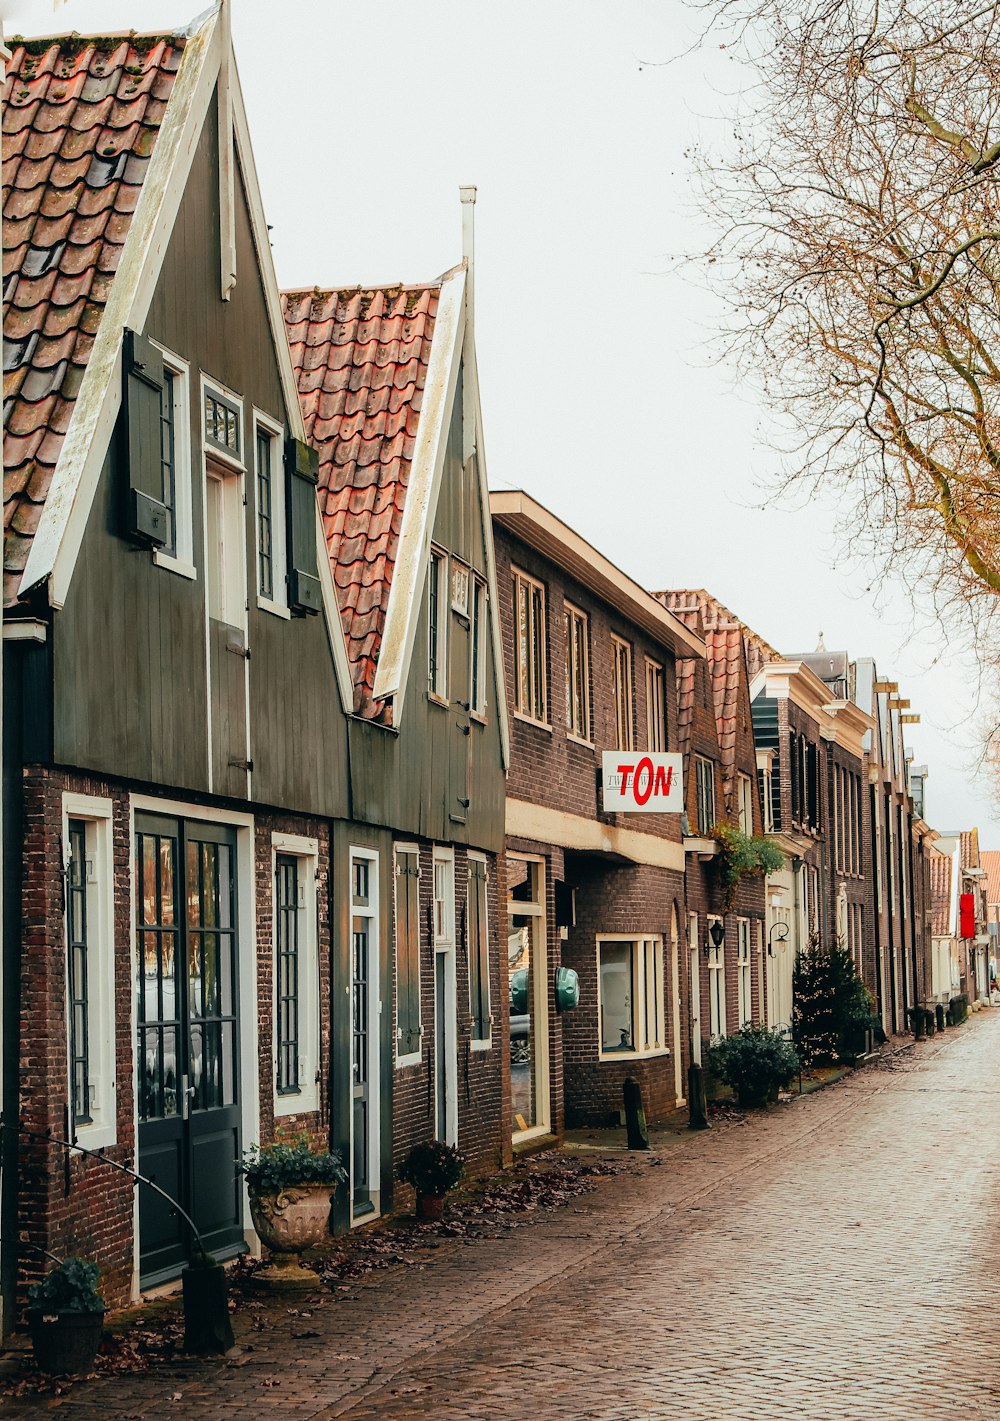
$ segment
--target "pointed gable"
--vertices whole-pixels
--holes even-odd
[[[744,641],[745,629],[721,604],[704,592],[676,591],[656,594],[679,618],[704,638],[711,683],[721,759],[726,777],[731,777],[736,770],[738,723],[740,710],[741,678],[745,681],[749,698],[749,679],[746,665]]]
[[[653,594],[671,610],[679,612],[681,608],[697,609],[706,630],[719,627],[740,627],[744,644],[748,676],[751,680],[766,663],[783,659],[781,653],[745,624],[721,602],[704,589],[682,589],[657,592]]]
[[[7,78],[3,124],[4,204],[4,288],[4,606],[14,603],[95,338],[108,299],[183,54],[184,38],[132,36],[111,41],[72,38],[14,45]]]
[[[387,703],[375,703],[372,694],[393,580],[441,289],[440,282],[421,285],[285,293],[283,306],[308,441],[319,453],[320,505],[353,678],[355,714],[383,721],[391,714]]]

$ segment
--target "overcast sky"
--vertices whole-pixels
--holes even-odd
[[[793,509],[767,501],[765,489],[777,462],[768,439],[769,412],[754,405],[710,349],[717,307],[673,258],[700,245],[687,150],[695,140],[726,141],[720,117],[740,76],[729,54],[703,50],[668,64],[691,44],[690,17],[678,0],[510,0],[500,7],[477,0],[283,0],[233,0],[233,32],[279,281],[285,287],[428,279],[448,268],[462,255],[458,184],[475,182],[477,340],[491,487],[523,487],[637,579],[652,587],[706,586],[784,653],[814,649],[821,630],[827,647],[874,658],[923,717],[910,736],[915,755],[929,764],[928,818],[940,831],[979,824],[982,846],[1000,845],[1000,820],[987,779],[975,775],[976,676],[973,658],[912,608],[898,588],[874,588],[869,570],[850,565],[847,517],[831,502]],[[195,0],[69,0],[0,0],[8,35],[170,29],[187,24],[201,7]]]

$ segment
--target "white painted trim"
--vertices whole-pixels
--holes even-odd
[[[223,49],[217,92],[219,160],[220,250],[220,294],[223,301],[229,300],[237,279],[235,189],[235,162],[231,79],[234,66],[230,24],[230,5],[224,0],[220,0],[219,19]]]
[[[475,1053],[493,1049],[493,1029],[494,1025],[492,984],[490,978],[490,969],[492,938],[489,929],[489,913],[488,909],[489,895],[489,872],[487,856],[483,852],[470,850],[467,854],[467,861],[482,863],[486,869],[486,881],[487,885],[486,902],[487,911],[484,918],[483,929],[486,934],[486,951],[487,973],[486,979],[487,1015],[489,1026],[489,1034],[483,1038],[470,1037],[470,1050]],[[470,994],[469,1007],[471,1020],[471,960],[468,960],[469,990]],[[466,911],[466,923],[468,923],[468,901]]]
[[[156,564],[194,580],[197,574],[194,566],[193,483],[194,474],[191,441],[191,363],[154,340],[153,344],[162,354],[164,367],[175,376],[179,386],[174,402],[174,534],[175,552],[171,554],[160,548],[153,549],[153,559]]]
[[[400,725],[408,671],[412,657],[420,610],[423,575],[429,553],[431,533],[447,446],[448,418],[455,396],[460,366],[464,320],[465,269],[459,268],[442,278],[434,331],[384,632],[372,695],[376,701],[394,697],[394,724]]]
[[[487,464],[474,331],[467,347],[464,398],[467,406],[471,398],[474,404],[476,444],[476,465],[478,473],[482,511],[488,591],[492,634],[491,638],[503,766],[506,771],[510,763],[510,730],[505,682],[503,629],[500,618],[500,601],[497,579],[495,549],[487,474]]]
[[[277,420],[251,405],[252,442],[252,468],[254,573],[253,584],[258,607],[282,618],[289,619],[287,576],[287,506],[284,462],[283,429]],[[271,554],[272,596],[268,597],[262,594],[259,587],[260,563],[260,547],[259,470],[257,464],[257,445],[260,432],[269,439],[271,450]]]
[[[458,1082],[457,966],[455,852],[451,845],[434,845],[432,852],[432,881],[431,885],[434,968],[435,1027],[433,1048],[434,1074],[434,1136],[456,1146],[459,1140]],[[445,1005],[443,1050],[445,1055],[446,1087],[444,1134],[438,1115],[438,1075],[441,1065],[438,1055],[437,973],[439,955],[445,959],[444,972]],[[445,930],[439,937],[436,919],[436,870],[439,864],[448,867]]]
[[[193,563],[179,560],[159,548],[153,548],[153,563],[163,569],[191,581],[197,580],[197,569]]]
[[[273,832],[271,838],[272,946],[271,1002],[273,1023],[271,1084],[274,1116],[277,1120],[290,1115],[318,1112],[320,1104],[321,984],[319,970],[319,933],[317,887],[319,844],[316,838]],[[305,900],[300,911],[298,996],[299,1061],[306,1075],[307,1083],[301,1082],[297,1093],[279,1094],[277,1090],[278,1018],[277,915],[274,895],[278,854],[295,858],[301,866]]]
[[[506,801],[505,829],[507,836],[584,851],[618,854],[634,862],[684,872],[684,849],[681,843],[639,831],[610,826],[592,819],[509,797]]]
[[[19,586],[19,597],[48,579],[50,606],[63,607],[121,402],[121,354],[124,328],[143,329],[172,232],[219,70],[221,55],[217,10],[212,11],[201,26],[188,37],[108,300],[95,337],[50,488]]]
[[[510,861],[535,864],[537,869],[537,899],[514,901],[508,892],[505,921],[508,933],[510,915],[525,916],[531,919],[529,940],[531,957],[529,976],[533,989],[531,1005],[535,1028],[534,1090],[533,1109],[538,1118],[536,1124],[523,1131],[512,1130],[512,1142],[519,1142],[530,1138],[537,1133],[548,1133],[551,1128],[551,1104],[548,977],[549,961],[547,903],[548,860],[545,856],[528,853],[512,852],[507,856]]]
[[[396,859],[399,853],[416,857],[419,882],[420,864],[420,849],[418,843],[406,842],[393,842],[393,962],[394,970],[393,983],[396,1006],[396,1016],[393,1024],[394,1060],[396,1069],[404,1069],[422,1064],[423,1058],[423,1017],[421,995],[420,949],[419,934],[419,890],[418,895],[418,942],[417,965],[418,972],[417,993],[419,1019],[418,1032],[419,1047],[417,1051],[404,1055],[399,1054],[400,1029],[398,1025],[399,942],[398,931],[399,916],[398,911]]]
[[[646,971],[646,947],[652,943],[654,955],[654,973],[659,990],[660,1015],[656,1027],[664,1043],[667,1036],[667,1018],[664,986],[666,978],[664,958],[664,940],[660,933],[600,933],[595,936],[598,1018],[597,1041],[599,1062],[669,1057],[672,1053],[668,1045],[650,1048],[646,1046],[625,1051],[606,1050],[602,1044],[601,950],[604,944],[627,943],[633,948],[632,979],[633,1007],[633,1033],[637,1038],[640,1032],[645,1037],[647,1008]],[[638,959],[640,952],[642,956],[641,966]]]
[[[91,1064],[97,1079],[99,1093],[96,1100],[97,1120],[77,1127],[76,1137],[85,1148],[98,1149],[117,1144],[117,1033],[115,1016],[116,986],[113,839],[113,806],[112,799],[64,792],[62,799],[63,866],[69,866],[69,819],[80,819],[94,826],[94,895],[88,894],[88,1037]],[[68,945],[70,916],[68,890],[64,893],[64,1021],[68,1067],[66,1104],[70,1106],[74,1087],[70,1043],[70,967]],[[96,1037],[98,1050],[93,1050]]]
[[[31,641],[43,644],[47,641],[48,627],[47,622],[34,618],[4,620],[2,632],[4,641]]]
[[[369,918],[370,925],[368,991],[369,1007],[367,1028],[369,1048],[368,1073],[369,1099],[368,1123],[369,1197],[374,1207],[354,1217],[353,1190],[354,1114],[352,1095],[349,1108],[350,1134],[350,1160],[348,1168],[351,1227],[369,1223],[381,1215],[381,1175],[382,1161],[380,1107],[382,1061],[380,1027],[382,982],[380,968],[381,938],[381,859],[378,850],[350,845],[348,851],[349,880],[347,890],[350,896],[349,914]],[[369,908],[357,908],[353,903],[353,868],[355,860],[365,860],[372,866],[369,877]],[[353,1079],[353,993],[350,980],[347,987],[349,1004],[351,1045],[350,1075]]]

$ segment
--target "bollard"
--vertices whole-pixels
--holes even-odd
[[[688,1077],[689,1129],[706,1129],[710,1127],[707,1115],[707,1105],[704,1078],[702,1068],[699,1064],[692,1063],[689,1068]]]
[[[204,1255],[196,1255],[182,1272],[183,1304],[185,1329],[184,1338],[184,1352],[205,1355],[223,1355],[230,1351],[235,1343],[228,1307],[227,1282],[224,1267]]]
[[[623,1090],[627,1135],[627,1149],[632,1150],[646,1150],[650,1149],[640,1085],[634,1078],[629,1077],[624,1080]]]

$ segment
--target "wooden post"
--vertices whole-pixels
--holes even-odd
[[[706,1129],[710,1127],[707,1115],[707,1106],[703,1071],[700,1064],[692,1063],[689,1068],[688,1077],[689,1129]]]

